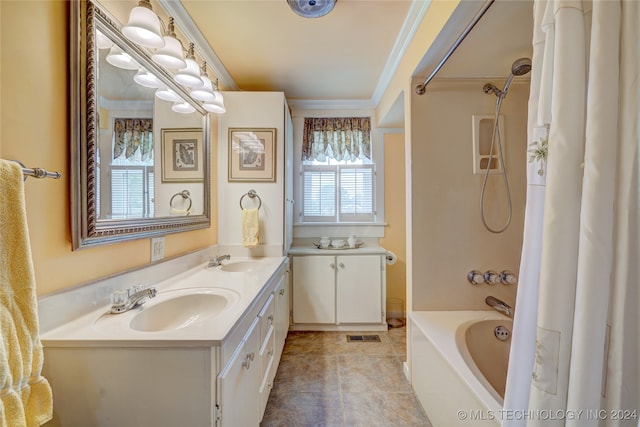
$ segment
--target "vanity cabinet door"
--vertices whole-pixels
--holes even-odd
[[[380,256],[364,255],[355,255],[351,256],[336,256],[337,280],[336,289],[337,323],[380,323],[382,319],[382,261]]]
[[[293,258],[293,323],[325,324],[335,324],[336,320],[335,311],[335,260],[333,256],[298,256]]]
[[[260,384],[261,362],[259,358],[260,330],[258,323],[258,318],[256,318],[249,329],[243,340],[234,353],[228,363],[218,377],[218,388],[220,395],[218,399],[220,410],[221,426],[225,427],[248,426],[258,426],[260,417],[260,398],[258,390]]]
[[[275,339],[276,361],[279,362],[281,351],[282,353],[289,327],[290,309],[289,275],[286,271],[284,276],[279,283],[274,292],[275,300],[275,320],[274,324],[275,330]]]

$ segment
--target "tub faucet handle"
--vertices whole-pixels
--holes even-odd
[[[500,282],[500,277],[496,272],[492,270],[489,270],[484,273],[484,280],[486,284],[492,285],[496,284]]]
[[[473,285],[478,285],[484,282],[484,280],[483,276],[481,272],[477,270],[472,270],[468,272],[467,277],[468,281]]]
[[[503,270],[500,274],[500,282],[505,285],[517,284],[518,280],[515,274],[508,270]]]

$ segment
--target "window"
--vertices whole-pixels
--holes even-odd
[[[366,118],[305,118],[305,131],[303,139],[303,152],[301,169],[302,199],[301,222],[375,222],[375,165],[371,159],[370,119]]]
[[[147,166],[111,166],[111,219],[144,218],[153,217],[154,211],[154,176],[153,167]]]

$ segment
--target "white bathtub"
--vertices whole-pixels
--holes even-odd
[[[409,364],[412,386],[434,427],[446,427],[459,425],[488,426],[499,425],[505,387],[510,341],[500,341],[494,336],[495,327],[501,325],[512,331],[512,320],[496,312],[488,311],[426,311],[409,313],[409,325],[410,351]]]

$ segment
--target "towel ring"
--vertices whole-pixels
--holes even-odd
[[[192,206],[192,201],[190,197],[190,192],[187,190],[182,190],[184,191],[174,194],[170,200],[170,207],[175,209],[173,205],[173,203],[174,199],[178,196],[180,196],[184,199],[188,199],[189,203],[189,204],[186,210],[186,211],[188,215]]]
[[[250,189],[248,193],[244,194],[240,199],[240,207],[242,211],[244,209],[242,203],[244,198],[247,196],[252,199],[257,198],[259,203],[258,208],[259,210],[261,206],[261,199],[253,189]]]

